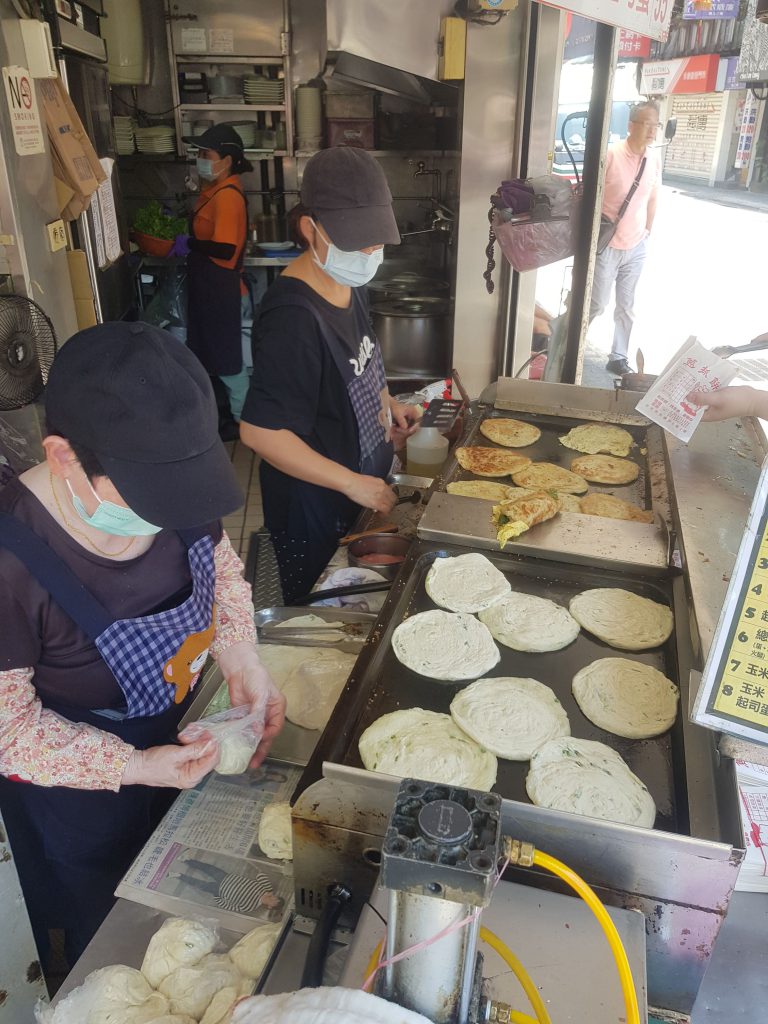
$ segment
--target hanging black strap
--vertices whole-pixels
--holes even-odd
[[[644,155],[641,162],[636,176],[629,191],[617,213],[614,224],[618,224],[626,212],[633,197],[638,188],[646,166],[647,159]]]
[[[0,545],[16,556],[60,608],[65,611],[93,643],[110,626],[114,623],[115,619],[82,583],[73,571],[53,549],[29,527],[14,516],[6,513],[0,513]],[[190,548],[195,542],[210,533],[207,526],[177,532],[186,546]]]
[[[43,588],[93,642],[114,622],[114,618],[86,588],[60,556],[25,524],[15,517],[6,513],[0,513],[0,545],[16,556]]]

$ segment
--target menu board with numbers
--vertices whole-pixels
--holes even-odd
[[[744,535],[694,707],[692,719],[699,724],[768,745],[768,458],[764,463]]]

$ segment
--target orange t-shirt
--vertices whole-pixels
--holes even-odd
[[[235,245],[235,251],[232,257],[226,260],[210,257],[216,265],[232,270],[236,267],[247,238],[247,216],[241,181],[239,175],[232,175],[220,181],[215,182],[201,191],[196,203],[192,223],[194,237],[197,239]],[[246,294],[247,290],[241,281],[241,294]]]

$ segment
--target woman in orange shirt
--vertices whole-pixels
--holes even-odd
[[[197,171],[204,184],[190,219],[190,234],[177,236],[171,254],[187,257],[188,281],[188,308],[187,345],[198,357],[209,374],[220,378],[227,389],[232,415],[238,423],[248,387],[248,374],[243,362],[241,326],[243,300],[247,300],[247,290],[242,280],[242,269],[248,230],[248,210],[240,174],[254,169],[245,158],[242,139],[230,125],[216,125],[197,138],[186,137],[183,141],[198,148]]]

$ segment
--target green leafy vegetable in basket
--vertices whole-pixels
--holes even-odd
[[[182,217],[173,217],[163,212],[160,202],[153,200],[138,210],[135,215],[133,225],[134,231],[159,239],[168,240],[175,239],[176,235],[187,233],[187,220]]]

